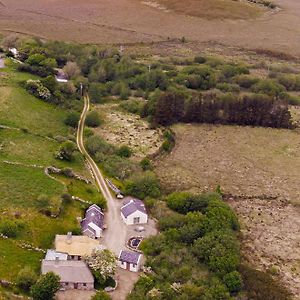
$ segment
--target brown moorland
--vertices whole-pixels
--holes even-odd
[[[1,0],[0,11],[0,32],[5,34],[16,32],[47,38],[74,41],[85,43],[128,43],[161,41],[169,39],[185,37],[189,40],[200,42],[218,42],[226,45],[250,48],[260,48],[281,51],[300,56],[300,42],[297,37],[300,33],[300,2],[296,0],[274,0],[282,9],[278,12],[272,13],[268,12],[257,18],[246,18],[254,8],[247,5],[243,12],[235,10],[243,19],[236,19],[237,15],[231,16],[233,10],[226,10],[231,14],[213,19],[193,17],[171,10],[166,10],[147,5],[147,1],[133,0],[42,0],[38,1],[32,0]],[[201,16],[207,16],[215,10],[216,14],[220,9],[212,10],[210,6],[204,5]],[[236,7],[246,4],[234,0]],[[176,0],[162,0],[169,1],[169,5],[175,5]],[[188,11],[194,10],[192,6],[187,6]],[[194,5],[199,2],[190,0]],[[205,3],[202,0],[198,3]],[[230,2],[226,0],[226,5]]]

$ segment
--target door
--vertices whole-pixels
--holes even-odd
[[[78,283],[74,283],[74,289],[78,289]]]
[[[130,263],[126,262],[126,270],[130,270]]]

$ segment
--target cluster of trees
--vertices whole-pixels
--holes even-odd
[[[246,95],[242,97],[236,97],[231,94],[225,95],[219,95],[214,93],[194,94],[190,98],[181,92],[172,91],[163,93],[156,99],[147,103],[143,115],[152,114],[153,121],[157,124],[168,125],[178,122],[210,123],[217,124],[231,124],[283,128],[292,128],[291,114],[290,114],[287,103],[265,95],[258,94]]]
[[[151,299],[154,293],[159,295],[159,299],[231,299],[231,295],[238,293],[242,288],[242,279],[238,269],[240,260],[239,251],[239,245],[236,236],[239,226],[236,216],[233,212],[222,200],[218,194],[195,195],[188,193],[173,193],[166,198],[166,204],[176,212],[163,213],[159,219],[160,234],[144,241],[141,248],[147,257],[147,265],[152,268],[152,272],[142,277],[135,286],[134,292],[130,295],[128,299]],[[208,268],[210,273],[206,273]]]

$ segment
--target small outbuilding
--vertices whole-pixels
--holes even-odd
[[[126,197],[121,208],[121,216],[123,220],[127,225],[146,224],[148,221],[148,215],[144,204],[141,200],[129,197]]]
[[[58,83],[66,83],[70,80],[68,80],[68,76],[66,75],[62,69],[57,69],[57,73],[55,77],[55,78]]]
[[[92,274],[85,262],[81,261],[72,261],[50,260],[42,260],[42,274],[45,274],[49,272],[52,272],[58,275],[60,278],[61,289],[69,289],[90,290],[94,290],[94,279]]]
[[[68,258],[68,254],[60,252],[58,252],[52,249],[48,249],[45,257],[45,260],[51,261],[58,260],[67,260]]]
[[[99,239],[102,235],[102,234],[104,227],[104,215],[100,207],[99,208],[96,204],[92,204],[87,210],[85,214],[85,218],[81,221],[81,229],[83,234],[90,237],[91,238],[95,239]]]
[[[119,255],[118,260],[118,265],[123,269],[128,270],[134,272],[138,272],[140,269],[142,256],[140,253],[127,251],[122,250]]]

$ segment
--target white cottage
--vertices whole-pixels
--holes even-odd
[[[148,221],[148,217],[146,209],[144,204],[141,200],[128,197],[127,197],[123,203],[123,205],[121,208],[121,216],[124,222],[128,225],[142,224],[146,224]]]
[[[134,272],[138,272],[140,269],[142,260],[141,262],[142,255],[140,253],[127,251],[121,250],[118,259],[118,264],[120,268]]]

